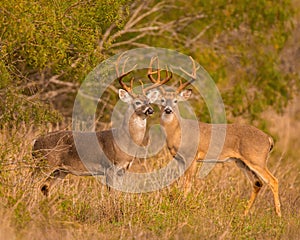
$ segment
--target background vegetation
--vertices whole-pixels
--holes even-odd
[[[223,0],[201,1],[168,0],[164,1],[82,0],[65,1],[61,0],[2,0],[0,4],[0,207],[0,239],[116,239],[120,238],[131,239],[192,239],[197,238],[212,239],[295,239],[299,236],[300,218],[300,174],[298,156],[299,109],[296,102],[299,85],[299,2],[286,0],[276,1],[259,0],[253,1],[227,1]],[[78,178],[70,176],[45,200],[38,189],[40,179],[30,176],[37,164],[31,157],[31,142],[39,135],[55,128],[68,128],[74,100],[77,90],[87,74],[102,61],[115,54],[132,48],[148,46],[163,47],[177,50],[191,56],[207,70],[218,85],[224,101],[229,121],[250,122],[272,134],[276,140],[276,147],[269,164],[272,172],[279,178],[281,199],[283,207],[283,216],[280,220],[274,215],[271,192],[267,189],[261,193],[255,205],[253,214],[245,218],[241,216],[250,192],[250,186],[239,171],[231,164],[219,166],[205,179],[195,183],[193,194],[184,200],[180,191],[180,183],[159,192],[137,195],[119,193],[111,196],[94,178]],[[101,103],[100,120],[109,124],[109,113],[116,100],[116,89],[112,87],[106,98],[107,103]],[[209,116],[201,102],[195,101],[202,120],[209,121]],[[159,157],[156,162],[163,163],[163,157]]]

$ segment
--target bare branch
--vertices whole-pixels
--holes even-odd
[[[55,75],[53,76],[49,79],[50,84],[51,83],[55,83],[54,84],[66,86],[74,88],[77,88],[79,84],[77,83],[67,82],[59,80],[58,81],[58,77],[62,76],[60,75]]]
[[[110,85],[107,87],[111,90],[116,94],[118,94],[118,89],[112,85]]]
[[[128,21],[125,26],[125,28],[128,28],[134,25],[133,22],[134,20],[142,10],[145,6],[146,5],[146,1],[143,1],[142,3],[138,5],[138,6],[134,11],[131,17]],[[132,8],[130,9],[134,9],[135,5],[134,2],[135,4],[135,0],[132,5]]]
[[[140,33],[150,31],[158,30],[161,28],[158,26],[148,26],[150,27],[145,27],[134,29],[124,29],[120,31],[119,31],[112,36],[110,38],[111,41],[113,41],[119,37],[127,33]]]
[[[146,12],[135,19],[134,19],[140,12],[140,8],[137,8],[134,14],[130,20],[128,22],[125,27],[125,29],[127,29],[134,26],[141,21],[151,14],[159,11],[164,7],[164,3],[162,2],[160,2],[158,3],[148,11],[146,11]],[[140,6],[143,7],[143,5]]]
[[[111,48],[118,47],[124,45],[128,45],[135,44],[137,40],[141,39],[142,38],[148,34],[144,32],[145,33],[142,33],[133,38],[132,38],[129,40],[119,42],[111,44],[110,48],[111,46]]]
[[[139,40],[146,36],[152,36],[163,35],[165,39],[169,37],[173,40],[178,41],[185,45],[189,46],[193,42],[198,40],[206,31],[201,32],[190,42],[186,42],[185,38],[177,33],[193,22],[200,19],[207,17],[205,14],[201,13],[181,16],[177,19],[169,21],[163,21],[162,17],[164,14],[163,10],[175,8],[175,6],[168,4],[164,1],[161,1],[157,3],[151,0],[146,0],[144,1],[134,1],[131,5],[131,14],[124,27],[120,30],[116,29],[116,25],[112,24],[105,32],[99,44],[100,48],[100,52],[104,50],[104,45],[106,42],[110,42],[109,48],[111,49],[122,46],[128,45],[140,47],[148,47],[148,44],[140,43]],[[120,38],[127,35],[125,34],[134,34],[134,36],[129,39],[121,40]],[[207,26],[206,30],[211,26]]]
[[[144,48],[153,47],[147,44],[135,42],[133,43],[132,43],[129,45],[136,47]]]
[[[141,21],[145,19],[152,14],[156,12],[158,12],[166,5],[162,2],[158,3],[154,6],[150,8],[149,5],[151,1],[147,2],[148,1],[142,1],[142,3],[138,5],[137,6],[134,2],[132,5],[133,13],[132,15],[125,25],[124,28],[111,35],[112,31],[115,27],[115,24],[113,24],[107,29],[102,38],[99,44],[101,52],[104,48],[104,43],[108,41],[113,42],[118,38],[128,33],[141,33],[144,35],[149,34],[149,32],[154,31],[158,31],[160,28],[160,26],[155,24],[156,21],[149,24],[149,21],[147,25],[148,26],[146,26],[135,28]],[[134,40],[132,40],[128,43],[132,45],[137,45],[141,46],[139,43],[135,42],[137,40],[142,37],[139,37]],[[115,47],[121,45],[125,45],[126,43],[124,42],[120,44],[115,43],[110,47]],[[146,45],[141,45],[144,46]]]
[[[50,91],[42,95],[42,99],[44,100],[48,100],[57,96],[61,94],[73,92],[76,92],[76,89],[73,89],[69,87],[64,87],[66,88],[61,88],[56,90]]]
[[[107,29],[102,38],[100,42],[99,43],[100,51],[102,51],[104,47],[103,47],[105,42],[107,42],[107,38],[108,39],[110,35],[112,30],[114,29],[116,25],[113,23],[113,25],[112,23],[108,29]]]

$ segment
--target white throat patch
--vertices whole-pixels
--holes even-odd
[[[134,124],[139,127],[143,128],[146,127],[146,119],[143,119],[138,117],[134,119]]]
[[[172,121],[174,117],[174,116],[173,112],[172,114],[168,114],[164,113],[162,115],[162,119],[163,121],[168,123]]]

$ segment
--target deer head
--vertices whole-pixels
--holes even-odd
[[[162,120],[169,121],[173,120],[174,114],[175,113],[177,113],[178,109],[178,102],[185,101],[189,99],[192,94],[192,90],[190,89],[185,89],[186,87],[196,80],[196,73],[198,69],[193,59],[190,56],[191,62],[192,60],[193,68],[192,73],[188,73],[188,72],[181,68],[180,68],[182,72],[183,72],[191,79],[183,83],[180,79],[178,88],[175,90],[168,88],[164,88],[160,87],[159,105],[160,105]]]
[[[142,87],[142,94],[137,94],[133,92],[133,87],[134,77],[131,78],[130,82],[130,86],[126,85],[124,81],[123,80],[124,77],[128,75],[134,70],[135,66],[130,70],[126,72],[125,71],[125,66],[128,59],[129,58],[125,59],[122,69],[122,71],[120,74],[119,67],[119,62],[122,55],[118,58],[116,65],[116,71],[118,79],[119,82],[122,88],[120,89],[119,90],[119,96],[120,100],[128,104],[131,109],[133,110],[136,115],[137,116],[145,120],[148,116],[153,114],[155,112],[150,104],[155,102],[157,98],[159,95],[159,91],[155,90],[150,90],[157,87],[152,85],[144,89],[143,87],[143,83],[141,81]]]

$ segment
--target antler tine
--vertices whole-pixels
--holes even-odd
[[[169,73],[167,65],[166,68],[166,76],[162,81],[161,78],[161,70],[159,67],[159,61],[157,55],[156,57],[152,57],[149,65],[148,72],[148,76],[149,80],[153,83],[152,85],[144,89],[143,90],[144,94],[148,91],[154,88],[156,88],[168,82],[172,77],[172,71],[169,76]],[[157,70],[155,71],[153,71],[153,67],[152,66],[155,60],[156,62],[157,60]],[[157,74],[157,79],[156,79],[152,76],[155,74]]]
[[[191,79],[186,82],[183,84],[182,85],[182,80],[180,80],[180,85],[177,89],[176,92],[178,93],[182,91],[183,89],[196,80],[197,76],[197,71],[200,67],[199,65],[196,69],[196,64],[192,57],[191,56],[189,57],[191,60],[193,65],[193,69],[192,73],[190,73],[186,71],[181,67],[180,66],[180,70],[185,74],[188,75]]]
[[[153,69],[152,67],[153,63],[155,60],[158,61],[158,57],[156,56],[157,57],[153,57],[151,58],[148,70],[148,76],[149,80],[153,83],[157,82],[156,81],[153,77],[152,75],[158,73],[158,70],[154,72],[152,71]]]
[[[161,71],[159,65],[159,60],[157,56],[157,79],[159,83],[160,81],[161,77],[161,73],[160,75]]]
[[[134,77],[132,77],[130,81],[130,88],[133,89],[133,85]]]
[[[140,83],[144,94],[145,94],[144,89],[144,82],[143,84],[142,80],[139,80]]]
[[[122,71],[120,75],[119,68],[119,64],[121,59],[125,53],[122,53],[118,58],[115,65],[116,72],[118,79],[119,82],[122,88],[127,91],[130,95],[135,96],[135,94],[133,92],[133,85],[134,77],[131,78],[130,83],[130,87],[125,84],[122,80],[124,77],[128,75],[136,68],[137,64],[134,65],[129,71],[125,72],[125,70],[126,64],[129,58],[128,56],[124,61],[122,68]]]
[[[167,64],[166,66],[166,77],[162,82],[162,84],[164,84],[170,80],[173,76],[173,74],[171,70],[170,75],[169,74],[169,70]]]

